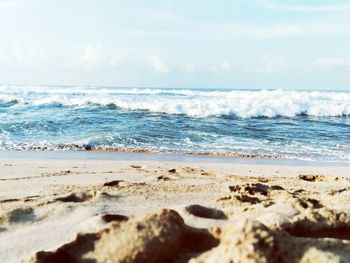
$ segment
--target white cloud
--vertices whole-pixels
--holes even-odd
[[[302,12],[314,13],[329,12],[350,12],[350,4],[339,4],[323,5],[317,4],[319,5],[306,5],[284,4],[278,4],[273,2],[267,1],[260,1],[263,5],[265,7],[273,10],[280,11]]]
[[[80,55],[73,57],[73,59],[66,55],[66,69],[71,70],[78,70],[91,71],[96,70],[103,67],[113,67],[118,66],[121,62],[121,58],[117,56],[110,52],[108,52],[101,47],[101,45],[87,45],[80,51]]]
[[[82,64],[88,67],[94,67],[98,65],[102,60],[102,54],[101,47],[100,45],[94,46],[90,45],[85,47],[81,55],[80,60]]]
[[[221,70],[226,72],[231,71],[232,67],[230,63],[226,61],[225,61],[220,64],[220,68]]]
[[[108,66],[116,66],[122,63],[122,58],[118,56],[115,56],[110,59],[108,64],[110,65]]]
[[[19,0],[0,0],[0,8],[19,8],[24,7],[24,6],[26,2],[27,1]]]
[[[210,28],[210,33],[213,35],[219,35],[227,37],[229,36],[234,37],[259,38],[258,39],[272,38],[295,37],[305,37],[328,36],[346,36],[350,35],[350,28],[348,23],[312,22],[314,23],[297,23],[291,24],[283,23],[275,24],[267,24],[263,25],[259,24],[228,24],[217,26],[213,28]]]
[[[197,68],[195,64],[193,63],[189,63],[183,66],[183,70],[186,72],[192,72],[196,70]]]
[[[275,57],[269,54],[262,54],[260,58],[261,62],[261,66],[258,67],[257,72],[265,74],[269,74],[278,73],[286,70],[290,68],[291,65],[284,59],[279,57]]]
[[[32,46],[24,45],[20,43],[14,43],[12,46],[2,47],[3,53],[2,60],[7,62],[7,66],[12,66],[18,68],[32,69],[49,70],[53,63],[52,63],[55,57],[53,53],[50,49],[39,46]]]
[[[167,9],[161,8],[157,8],[153,10],[151,10],[149,11],[147,17],[149,19],[156,22],[167,23],[177,23],[183,20],[183,18],[181,18],[176,14],[172,11]]]
[[[338,58],[320,58],[315,61],[315,63],[316,65],[321,67],[324,68],[345,68],[350,67],[350,59]]]
[[[154,69],[153,70],[160,73],[167,73],[169,70],[168,66],[162,61],[158,55],[153,55],[150,59],[149,64],[150,62],[150,66]]]
[[[222,61],[222,62],[215,64],[214,65],[210,67],[203,71],[207,71],[212,73],[225,72],[230,72],[232,69],[232,65],[227,61]]]

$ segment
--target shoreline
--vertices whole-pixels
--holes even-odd
[[[336,166],[341,167],[350,167],[350,162],[331,161],[311,160],[294,159],[281,157],[277,158],[260,158],[249,157],[247,158],[243,156],[238,157],[218,155],[202,154],[175,153],[171,152],[142,152],[108,151],[79,151],[75,150],[43,151],[10,150],[12,151],[0,151],[0,160],[9,159],[40,159],[75,160],[116,160],[125,161],[130,160],[153,161],[168,161],[189,162],[187,163],[196,162],[224,163],[241,164],[273,165],[296,166],[328,166],[332,167]]]
[[[270,159],[283,158],[283,156],[279,154],[275,153],[271,154],[266,154],[238,152],[212,151],[196,151],[188,152],[179,150],[171,149],[166,150],[158,149],[160,150],[145,148],[128,148],[108,146],[92,146],[88,145],[68,144],[56,144],[58,145],[42,146],[39,145],[35,146],[25,146],[25,148],[4,149],[1,151],[14,151],[35,152],[42,151],[47,152],[66,151],[89,152],[103,152],[126,153],[155,154],[182,154],[198,156],[220,156],[224,157],[235,158]]]

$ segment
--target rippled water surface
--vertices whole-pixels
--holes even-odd
[[[134,149],[148,149],[189,153],[194,152],[229,152],[268,154],[280,154],[290,158],[350,162],[350,92],[318,92],[271,90],[250,91],[230,90],[164,89],[85,87],[56,87],[0,86],[0,150],[18,149],[23,150],[40,148],[57,149],[59,144],[72,144]]]

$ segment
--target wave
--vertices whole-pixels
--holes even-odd
[[[350,116],[350,93],[346,92],[289,91],[281,90],[265,90],[253,91],[231,90],[211,90],[177,89],[113,88],[83,87],[30,87],[26,86],[14,87],[0,86],[0,107],[36,106],[45,105],[61,105],[71,107],[87,107],[95,105],[111,109],[140,110],[158,113],[173,114],[182,114],[194,117],[225,116],[235,116],[243,118],[260,117],[293,117],[301,115],[320,117],[339,117]]]

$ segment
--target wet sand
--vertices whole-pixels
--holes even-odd
[[[287,165],[271,160],[265,164],[261,162],[232,162],[225,160],[206,161],[205,157],[190,161],[146,159],[136,157],[128,160],[86,159],[0,158],[0,262],[202,262],[350,262],[350,166],[328,165]]]

